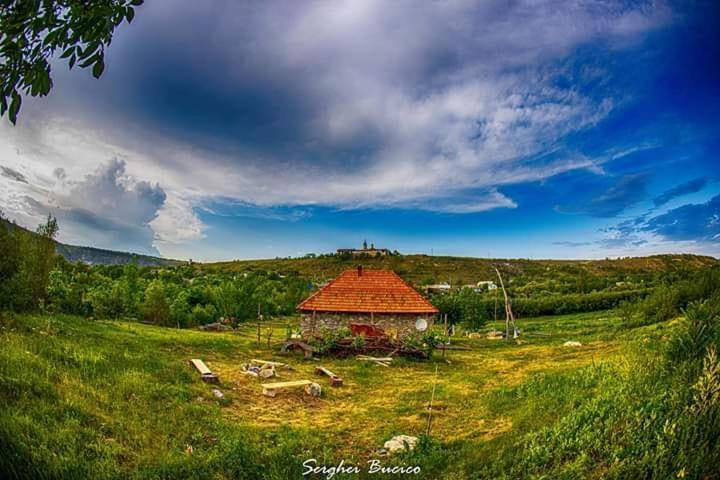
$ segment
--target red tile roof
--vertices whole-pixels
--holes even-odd
[[[344,272],[334,280],[316,292],[298,306],[299,311],[375,313],[394,313],[433,314],[439,311],[433,305],[392,271],[362,269],[359,275],[359,269],[353,269]]]

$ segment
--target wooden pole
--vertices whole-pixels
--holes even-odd
[[[497,286],[494,291],[494,317],[495,323],[497,320],[497,299],[498,301],[497,295],[498,293]]]
[[[509,338],[509,327],[510,321],[509,306],[507,293],[505,289],[502,277],[497,267],[494,267],[495,270],[499,279],[500,284],[504,295],[505,306],[506,320],[506,335],[505,339],[508,340]]]
[[[261,305],[259,302],[258,306],[257,325],[257,343],[258,347],[260,345],[261,337],[261,326],[260,322],[261,314]]]
[[[444,331],[445,336],[448,336],[448,315],[446,312],[444,315]]]

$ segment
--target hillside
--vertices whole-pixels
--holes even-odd
[[[102,249],[98,248],[65,244],[60,242],[56,242],[56,252],[70,262],[80,262],[92,265],[106,265],[125,264],[135,261],[140,266],[168,266],[182,263],[179,261],[158,257],[127,252]],[[4,225],[8,228],[13,228],[22,230],[34,236],[35,233],[21,226],[0,217],[0,225]]]
[[[302,276],[320,281],[333,278],[343,271],[361,264],[366,268],[391,269],[407,280],[417,285],[429,283],[448,282],[453,285],[472,284],[482,280],[493,280],[497,277],[494,271],[495,266],[516,280],[522,279],[537,282],[562,276],[586,276],[596,278],[602,277],[607,281],[642,280],[644,276],[660,273],[679,272],[709,268],[719,264],[719,260],[712,257],[684,254],[597,260],[548,260],[472,258],[468,257],[445,257],[422,255],[402,255],[371,258],[367,257],[344,258],[334,255],[322,256],[311,258],[297,258],[235,261],[204,264],[201,268],[211,271],[231,271],[270,270],[285,274],[296,273]]]

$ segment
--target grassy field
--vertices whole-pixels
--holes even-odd
[[[304,360],[295,355],[279,355],[277,342],[286,332],[278,328],[273,344],[256,344],[253,325],[238,333],[211,333],[163,328],[118,321],[90,321],[76,317],[2,315],[0,331],[0,469],[25,478],[261,478],[299,478],[303,459],[314,458],[327,465],[343,459],[348,463],[363,464],[394,434],[422,435],[427,429],[427,407],[438,370],[431,436],[422,459],[402,458],[387,462],[426,462],[423,478],[464,478],[474,465],[491,465],[513,454],[514,444],[524,436],[554,423],[595,394],[596,381],[578,386],[573,372],[587,371],[591,377],[609,366],[620,368],[631,351],[642,348],[645,358],[652,358],[650,351],[673,326],[673,322],[637,328],[625,328],[612,312],[528,319],[522,321],[523,336],[520,342],[462,338],[455,342],[471,350],[436,353],[432,361],[395,360],[390,368],[351,359]],[[281,370],[282,380],[314,379],[314,366],[323,364],[345,379],[344,387],[332,389],[324,378],[316,378],[325,390],[320,400],[297,393],[280,394],[275,400],[261,395],[260,380],[241,374],[240,365],[253,357],[290,363],[295,370]],[[220,376],[225,399],[218,400],[187,364],[189,358],[202,358]],[[580,341],[583,347],[563,347],[566,340]],[[453,451],[464,460],[451,461]]]

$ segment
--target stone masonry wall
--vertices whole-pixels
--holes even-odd
[[[428,328],[433,325],[434,315],[422,314],[379,314],[345,313],[337,313],[317,312],[313,318],[312,313],[302,314],[301,327],[302,336],[306,337],[319,333],[324,329],[334,330],[345,327],[349,329],[350,323],[358,323],[369,324],[383,329],[389,336],[397,338],[420,333],[415,328],[416,319],[423,318],[428,322]]]

